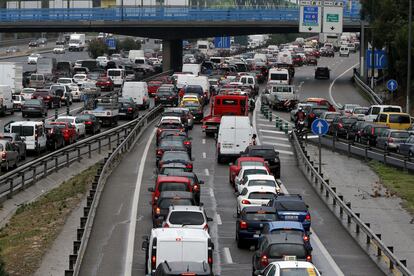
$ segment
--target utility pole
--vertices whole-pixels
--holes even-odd
[[[371,28],[371,58],[370,56],[371,62],[371,87],[374,91],[374,84],[375,66],[375,62],[374,57],[375,53],[374,42],[374,30],[372,26]],[[374,18],[374,8],[373,1],[371,0],[371,25],[373,24]]]
[[[412,48],[411,50],[412,42],[412,7],[412,0],[409,0],[409,16],[408,25],[409,23],[408,30],[408,59],[407,78],[407,93],[406,98],[407,96],[406,103],[406,112],[409,113],[410,109],[410,105],[411,81],[411,60]]]

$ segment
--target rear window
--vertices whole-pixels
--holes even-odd
[[[34,132],[34,128],[30,126],[12,126],[11,128],[11,132],[14,133],[15,133],[21,136],[33,136]]]
[[[287,74],[283,74],[273,73],[270,76],[270,80],[275,80],[279,81],[286,80],[288,79],[288,75]]]
[[[284,234],[290,236],[302,237],[304,233],[305,232],[299,231],[301,230],[289,229],[275,229],[270,232],[272,234],[278,235],[276,234]]]
[[[397,107],[385,107],[383,110],[383,112],[401,112],[401,109]],[[379,110],[379,107],[378,108]]]
[[[121,76],[121,71],[117,70],[110,70],[112,71],[108,71],[108,76]]]
[[[162,159],[164,160],[168,159],[169,160],[189,160],[189,157],[187,153],[185,152],[165,152]]]
[[[200,212],[179,211],[175,211],[173,212],[172,212],[169,218],[169,222],[172,224],[187,225],[201,225],[205,223],[204,215]]]
[[[275,195],[273,193],[261,192],[254,192],[250,193],[248,198],[251,199],[273,199]]]
[[[406,139],[410,137],[410,134],[407,132],[392,132],[391,135],[391,137],[396,138],[402,139]]]
[[[295,267],[297,268],[282,268],[280,271],[280,276],[312,276],[317,275],[316,270],[313,268],[299,268]]]
[[[411,122],[410,116],[406,115],[392,114],[390,115],[389,116],[389,122],[392,123],[406,124],[410,124]]]
[[[277,221],[277,216],[275,213],[259,212],[247,212],[249,213],[245,213],[244,218],[249,221]]]
[[[357,118],[349,117],[347,118],[343,118],[342,121],[346,124],[351,124],[357,121]]]
[[[258,174],[262,174],[260,175],[264,174],[266,175],[268,174],[267,170],[257,169],[247,169],[249,170],[245,170],[243,174],[243,176]]]
[[[161,123],[159,127],[163,129],[178,129],[182,128],[182,125],[178,123]]]
[[[242,167],[243,166],[263,166],[263,163],[262,162],[248,161],[244,161],[240,163]]]
[[[163,209],[169,208],[169,206],[178,205],[191,206],[193,205],[191,200],[190,199],[172,198],[163,198],[165,199],[160,199],[159,203],[158,201],[158,206]]]
[[[161,183],[160,183],[159,187],[159,191],[161,192],[166,191],[188,191],[188,185],[185,183],[166,182],[165,182]]]
[[[250,182],[249,180],[248,186],[263,186],[276,187],[276,183],[274,181],[270,180],[251,180]]]
[[[155,93],[159,96],[170,96],[174,94],[169,90],[159,90]]]
[[[306,212],[307,210],[306,204],[304,202],[300,201],[276,201],[276,202],[275,206],[277,210],[282,211],[299,211]]]
[[[73,120],[71,119],[62,118],[58,118],[58,119],[54,121],[58,122],[62,122],[72,124],[73,122]]]
[[[273,150],[271,149],[255,149],[251,151],[251,153],[253,156],[268,157],[275,156],[276,154],[277,153]]]
[[[298,258],[306,258],[306,251],[303,245],[298,244],[294,244],[285,243],[281,244],[275,244],[271,245],[268,252],[269,256],[267,257],[272,258],[281,258],[284,256],[295,256]]]
[[[182,140],[162,140],[160,146],[161,147],[182,147],[183,145],[183,144]]]

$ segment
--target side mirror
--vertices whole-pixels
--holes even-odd
[[[142,251],[146,251],[148,249],[149,245],[149,241],[145,240],[142,242]]]
[[[147,191],[151,192],[155,192],[154,188],[152,187],[151,187],[147,189],[149,190]]]
[[[210,222],[214,221],[213,220],[212,218],[208,217],[207,216],[207,221]]]
[[[205,182],[201,180],[199,180],[199,184],[201,185],[206,183]]]

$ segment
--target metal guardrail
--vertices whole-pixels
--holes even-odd
[[[354,68],[353,77],[355,81],[355,84],[366,94],[370,97],[372,103],[375,104],[382,104],[383,102],[383,100],[366,84],[360,79],[360,76],[356,69],[357,68]]]
[[[126,6],[122,7],[100,8],[42,9],[0,9],[0,22],[28,22],[33,21],[37,22],[42,21],[99,21],[103,20],[110,21],[127,21],[131,20],[146,21],[245,21],[289,21],[297,23],[299,19],[299,8],[289,8],[282,6],[262,6],[255,7],[249,6],[245,7],[241,6],[221,8],[187,7],[145,6],[143,7],[137,6]],[[361,19],[359,11],[344,11],[344,17],[345,23],[350,22],[357,22]]]
[[[150,124],[161,114],[163,107],[161,106],[157,106],[136,122],[135,126],[121,143],[117,147],[105,160],[98,172],[89,194],[87,198],[87,205],[84,209],[84,216],[80,218],[80,227],[77,231],[77,240],[74,241],[73,252],[69,257],[69,269],[65,271],[65,276],[79,275],[81,263],[89,240],[95,216],[99,203],[100,197],[103,191],[107,178],[118,164],[124,153],[128,152],[135,144]]]
[[[294,131],[292,131],[292,140],[296,154],[300,169],[310,182],[313,183],[313,187],[318,191],[321,197],[325,197],[323,201],[329,205],[329,200],[331,199],[335,214],[337,215],[336,209],[339,208],[339,214],[338,216],[342,223],[345,216],[346,218],[346,222],[348,226],[355,224],[355,232],[358,236],[361,233],[365,234],[366,246],[360,246],[365,250],[376,249],[376,255],[379,257],[385,257],[387,260],[387,265],[391,273],[397,272],[405,276],[413,276],[406,266],[406,260],[399,260],[393,253],[393,247],[386,246],[381,240],[381,236],[372,231],[369,223],[366,223],[361,219],[359,214],[352,211],[350,202],[345,202],[344,197],[336,193],[336,187],[330,185],[329,180],[324,179],[323,175],[318,168],[314,166],[313,161],[310,161],[310,157],[307,153],[303,145],[302,141],[299,141]],[[349,227],[347,228],[350,231]]]
[[[107,146],[110,151],[113,143],[120,144],[122,139],[128,135],[131,129],[133,129],[139,120],[139,118],[120,126],[113,128],[101,133],[87,138],[48,154],[35,159],[35,160],[25,163],[17,168],[0,176],[0,202],[12,197],[15,194],[38,181],[39,179],[47,177],[50,173],[55,172],[64,167],[69,167],[72,162],[81,161],[82,156],[86,155],[91,158],[92,153],[97,151],[100,155],[103,148]],[[145,79],[142,81],[148,81],[162,76],[171,74],[172,71],[168,71],[155,75]]]

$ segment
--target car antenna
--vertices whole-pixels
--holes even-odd
[[[189,263],[187,266],[187,272],[189,272]]]

